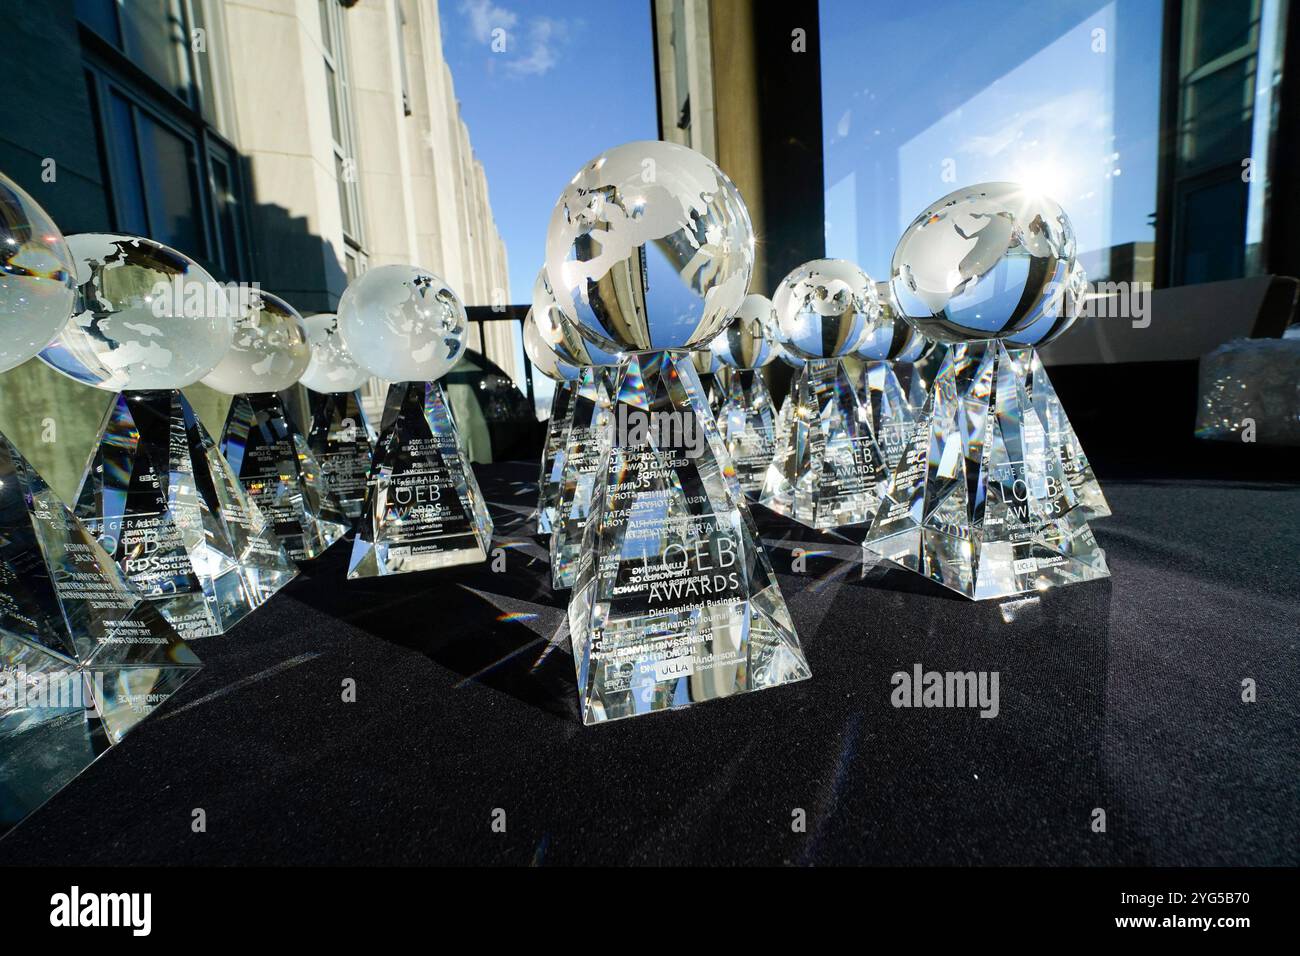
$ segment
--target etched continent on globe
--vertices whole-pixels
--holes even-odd
[[[569,184],[553,211],[547,239],[546,268],[558,305],[584,336],[608,352],[696,348],[709,342],[744,300],[754,262],[753,229],[738,189],[710,159],[681,145],[659,142],[633,142],[611,149],[585,165]]]
[[[309,344],[311,348],[311,360],[299,381],[310,389],[321,394],[350,393],[361,387],[370,376],[354,359],[339,333],[337,315],[332,313],[320,313],[304,319]]]
[[[72,379],[110,391],[172,389],[191,385],[217,366],[231,344],[233,309],[224,287],[186,255],[152,240],[125,235],[79,234],[68,237],[68,245],[76,262],[81,311],[71,317],[57,338],[40,355],[45,362]]]
[[[1076,243],[1072,225],[1060,206],[1051,199],[1012,183],[984,183],[955,191],[932,204],[912,222],[897,245],[892,262],[892,284],[897,306],[908,321],[930,338],[946,342],[1007,338],[1048,316],[1059,313],[1075,263]]]
[[[467,314],[458,296],[440,277],[420,268],[406,265],[390,265],[369,270],[347,287],[338,308],[338,328],[344,343],[358,364],[371,373],[392,382],[434,381],[450,371],[463,352]]]

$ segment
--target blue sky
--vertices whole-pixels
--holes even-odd
[[[932,0],[911,4],[866,0],[822,0],[820,5],[828,254],[857,260],[873,277],[886,278],[898,233],[930,202],[961,186],[989,180],[1012,180],[1038,186],[1062,204],[1073,220],[1086,266],[1089,252],[1130,241],[1154,238],[1148,218],[1155,208],[1161,8],[1160,0],[1039,0]]]
[[[603,0],[599,3],[564,0],[439,0],[443,47],[473,146],[485,169],[494,217],[508,250],[512,302],[528,304],[536,272],[542,266],[546,229],[554,203],[571,177],[587,161],[607,148],[632,140],[658,138],[650,13],[648,0]],[[504,30],[505,51],[493,51],[494,30]]]

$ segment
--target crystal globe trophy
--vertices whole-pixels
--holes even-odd
[[[338,332],[337,317],[334,313],[320,313],[304,319],[312,357],[300,381],[307,389],[310,422],[307,438],[308,447],[318,463],[338,507],[351,525],[363,514],[367,483],[376,435],[362,404],[359,389],[371,375],[353,360]]]
[[[298,562],[316,559],[347,532],[349,524],[327,482],[323,468],[312,453],[299,427],[287,412],[280,392],[296,384],[312,359],[306,328],[300,315],[285,300],[261,290],[242,289],[237,293],[236,314],[231,347],[212,371],[202,379],[204,385],[233,396],[220,440],[220,449],[252,501],[267,519],[291,559]]]
[[[1026,392],[1047,432],[1048,442],[1059,454],[1067,478],[1079,500],[1080,507],[1088,519],[1110,516],[1111,511],[1082,446],[1069,420],[1037,351],[1037,347],[1049,343],[1064,334],[1078,318],[1087,289],[1086,273],[1077,263],[1067,283],[1063,306],[1056,315],[1045,315],[1029,327],[1011,336],[1007,342],[1009,355],[1021,370]]]
[[[866,417],[884,460],[886,474],[892,474],[910,440],[925,394],[914,364],[932,344],[921,333],[899,318],[893,304],[889,283],[876,283],[882,309],[889,322],[866,337],[853,355],[863,362],[861,389],[862,412]]]
[[[0,433],[0,837],[24,819],[132,729],[199,671],[199,660],[154,605],[133,590],[119,567],[4,435]],[[61,330],[74,310],[76,266],[62,234],[37,202],[0,173],[0,374],[30,359]]]
[[[453,421],[450,404],[439,381],[462,355],[467,318],[462,302],[440,277],[414,266],[391,265],[369,270],[347,287],[338,308],[338,326],[345,345],[362,368],[393,383],[389,389],[369,478],[365,507],[354,540],[347,578],[353,579],[428,570],[488,560],[493,526],[487,507]]]
[[[879,504],[879,489],[887,477],[884,460],[863,410],[857,389],[841,358],[851,355],[863,341],[893,336],[893,323],[882,313],[874,281],[855,265],[843,260],[814,260],[796,268],[781,281],[774,299],[782,347],[806,361],[792,384],[791,426],[776,449],[759,498],[762,505],[818,531],[870,521]]]
[[[688,352],[708,344],[743,301],[753,268],[753,232],[743,201],[732,182],[706,157],[678,144],[637,142],[614,148],[585,165],[569,183],[553,211],[547,238],[547,272],[560,308],[583,336],[607,352],[627,357],[616,376],[611,441],[596,479],[568,613],[582,717],[589,724],[677,707],[802,680],[810,674],[793,625]]]
[[[524,321],[523,342],[525,352],[533,366],[555,384],[543,450],[539,477],[538,530],[540,534],[551,534],[559,512],[562,474],[565,462],[565,447],[572,422],[575,395],[582,370],[579,366],[562,358],[544,339],[531,308]],[[537,282],[545,283],[545,272],[543,268]]]
[[[774,304],[763,295],[751,294],[744,299],[739,310],[713,341],[711,351],[728,371],[724,396],[716,415],[720,434],[734,463],[741,490],[748,496],[757,497],[761,490],[775,451],[775,410],[761,370],[776,358],[776,318]]]
[[[554,363],[562,367],[577,367],[579,371],[574,382],[558,470],[554,520],[550,530],[549,546],[552,586],[556,591],[571,588],[576,578],[586,524],[591,512],[593,487],[611,440],[613,413],[612,386],[622,357],[604,352],[584,340],[561,312],[544,270],[534,288],[530,320],[535,337],[531,340],[539,364]],[[526,333],[525,346],[531,342]]]
[[[935,378],[911,442],[888,483],[863,548],[973,599],[999,598],[1108,576],[1107,566],[1046,427],[1025,388],[1024,370],[1007,350],[1005,342],[1044,319],[1054,322],[1071,306],[1066,290],[1075,264],[1075,240],[1069,219],[1056,203],[1011,183],[988,183],[959,190],[931,205],[907,228],[894,253],[891,281],[897,306],[905,319],[928,337],[952,343]]]
[[[77,267],[80,298],[77,311],[54,342],[39,354],[42,361],[74,380],[116,393],[107,411],[73,509],[143,595],[154,602],[186,640],[223,633],[290,581],[297,573],[261,511],[253,504],[181,391],[213,370],[231,346],[234,309],[224,288],[187,256],[152,240],[125,235],[81,234],[67,239]]]

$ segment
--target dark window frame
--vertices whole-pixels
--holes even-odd
[[[199,105],[191,105],[134,63],[122,51],[84,24],[78,23],[83,63],[95,119],[101,165],[105,175],[108,204],[114,228],[121,229],[125,217],[121,194],[115,185],[128,175],[141,175],[142,170],[122,171],[107,142],[112,133],[110,104],[112,95],[120,96],[132,107],[132,131],[137,152],[141,152],[140,133],[135,117],[141,113],[191,146],[195,168],[191,170],[197,190],[198,212],[205,249],[180,251],[198,260],[220,278],[231,281],[246,280],[250,274],[253,252],[248,218],[250,194],[239,150],[210,124]],[[226,165],[230,175],[229,189],[236,196],[235,237],[235,262],[228,262],[220,230],[220,213],[214,159]],[[147,185],[143,183],[146,205],[149,201]]]

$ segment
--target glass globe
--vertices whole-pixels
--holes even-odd
[[[231,344],[235,307],[223,286],[186,255],[147,238],[111,234],[79,234],[68,237],[80,291],[75,313],[39,358],[72,379],[110,391],[176,389],[195,383],[217,366]]]
[[[1007,345],[1015,347],[1042,346],[1058,338],[1072,326],[1081,314],[1087,292],[1087,278],[1084,268],[1076,262],[1065,285],[1064,294],[1059,297],[1054,308],[1048,307],[1041,316],[1027,327],[1008,336]]]
[[[720,361],[708,346],[696,350],[691,353],[691,359],[697,373],[701,375],[710,374],[716,374],[721,365]]]
[[[774,297],[779,333],[785,349],[805,359],[837,358],[852,353],[868,334],[874,333],[882,324],[880,303],[875,284],[858,266],[845,260],[824,259],[810,261],[796,268],[781,281]]]
[[[76,295],[75,264],[63,235],[42,207],[29,195],[0,172],[0,372],[13,368],[33,357],[53,339],[72,314]]]
[[[696,348],[710,342],[744,298],[754,263],[754,237],[748,213],[737,188],[709,158],[678,144],[642,140],[611,149],[586,164],[570,182],[554,208],[547,234],[546,270],[559,306],[584,337],[608,352]]]
[[[1076,241],[1070,221],[1058,203],[1013,183],[984,183],[953,192],[922,212],[906,230],[894,251],[891,279],[898,307],[907,320],[932,339],[948,342],[1005,338],[1056,312],[1075,261]]]
[[[555,381],[571,381],[577,378],[581,371],[580,366],[564,360],[546,340],[539,330],[534,311],[530,309],[524,321],[523,342],[525,351],[531,363],[547,377]]]
[[[711,344],[711,350],[725,366],[740,369],[755,369],[768,364],[777,357],[777,325],[775,307],[770,299],[760,294],[749,294],[743,301],[736,315],[731,318]]]
[[[933,340],[928,339],[917,330],[909,326],[904,322],[899,322],[900,326],[907,329],[909,333],[902,347],[892,361],[903,363],[916,363],[929,354],[936,344]]]
[[[268,292],[241,287],[236,295],[239,311],[236,319],[230,348],[217,366],[201,380],[205,385],[227,394],[270,393],[285,389],[299,381],[312,357],[302,316],[284,300]]]
[[[333,313],[320,313],[304,319],[308,343],[311,349],[311,359],[299,381],[307,387],[321,394],[348,393],[361,387],[371,375],[355,362],[338,331],[337,315]]]
[[[870,324],[864,337],[854,353],[856,357],[865,361],[909,361],[904,354],[917,349],[927,341],[918,331],[901,318],[893,301],[891,287],[888,282],[876,282],[875,286],[880,304],[880,318],[874,323]]]
[[[338,307],[338,328],[345,344],[357,363],[374,375],[392,382],[435,381],[451,369],[463,353],[467,318],[463,304],[442,278],[418,267],[392,264],[367,271],[347,287]]]
[[[616,353],[610,353],[593,344],[582,336],[557,303],[544,266],[539,272],[533,290],[531,314],[537,326],[537,332],[550,348],[556,352],[560,359],[570,364],[581,366],[602,366],[619,364],[622,358]]]
[[[791,368],[796,370],[801,368],[806,364],[806,360],[795,354],[787,348],[778,339],[774,344],[774,350],[778,359]]]

